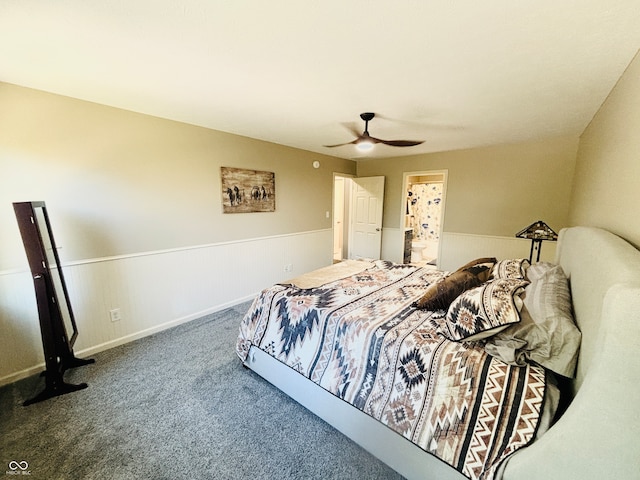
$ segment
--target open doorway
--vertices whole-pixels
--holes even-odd
[[[349,247],[349,217],[352,181],[350,176],[341,174],[334,173],[333,198],[333,262],[337,263],[348,257]]]
[[[405,173],[402,204],[405,236],[404,246],[405,252],[405,262],[409,261],[416,264],[437,266],[440,255],[440,240],[442,233],[446,192],[447,170],[427,171]],[[406,241],[410,236],[411,242]]]

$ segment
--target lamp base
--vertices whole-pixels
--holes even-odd
[[[542,239],[532,239],[530,252],[529,261],[531,264],[532,262],[534,250],[537,250],[537,255],[536,262],[540,262],[540,255],[541,251]]]

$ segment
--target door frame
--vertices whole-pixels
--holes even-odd
[[[401,203],[400,217],[401,221],[401,231],[404,232],[407,227],[406,222],[407,195],[406,195],[409,177],[421,176],[438,175],[442,175],[443,190],[442,197],[441,218],[439,234],[438,249],[437,259],[436,260],[437,268],[440,268],[441,253],[442,247],[442,237],[444,230],[444,224],[446,212],[446,204],[448,173],[448,169],[441,169],[439,170],[427,170],[407,172],[403,172],[403,178],[400,203]],[[400,258],[403,258],[404,248],[404,234],[403,234],[399,243]]]
[[[357,177],[355,175],[337,172],[333,172],[332,191],[332,260],[335,246],[336,225],[335,224],[336,196],[335,184],[337,176],[349,180],[349,185],[348,194],[345,190],[343,197],[343,223],[342,228],[343,232],[342,259],[348,258],[350,237],[349,239],[351,192],[352,188],[350,180]]]

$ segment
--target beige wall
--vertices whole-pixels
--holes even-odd
[[[358,163],[358,176],[384,175],[386,179],[383,226],[390,228],[401,228],[401,210],[403,173],[427,170],[448,170],[445,216],[443,230],[449,232],[511,237],[521,229],[536,220],[541,219],[557,230],[567,226],[570,194],[578,142],[577,138],[560,137],[554,139],[522,144],[497,146],[388,159],[362,161]]]
[[[582,136],[578,153],[570,213],[570,221],[572,225],[587,225],[605,228],[625,238],[640,248],[640,222],[638,218],[640,211],[640,55],[636,57],[623,75]]]
[[[331,228],[331,219],[324,214],[332,209],[332,190],[333,172],[355,174],[355,162],[315,154],[264,142],[11,85],[0,82],[0,245],[0,270],[25,267],[26,262],[11,202],[45,200],[48,208],[63,262],[173,248]],[[276,172],[276,213],[221,214],[220,166],[230,166]],[[314,160],[320,160],[320,169],[311,167]]]
[[[331,219],[325,213],[332,210],[333,172],[355,174],[356,162],[314,154],[282,146],[6,84],[0,84],[0,386],[40,371],[43,359],[34,290],[11,202],[41,200],[47,203],[79,332],[75,352],[83,357],[250,299],[267,286],[330,263],[332,250]],[[275,172],[277,209],[274,213],[222,214],[220,166],[231,166]],[[122,319],[112,323],[109,311],[118,308]],[[316,159],[322,166],[317,170],[311,166]]]

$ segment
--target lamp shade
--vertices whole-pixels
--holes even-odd
[[[514,236],[521,238],[535,240],[539,240],[556,241],[558,237],[557,233],[552,229],[544,222],[542,220],[538,220],[525,228],[519,232]]]

